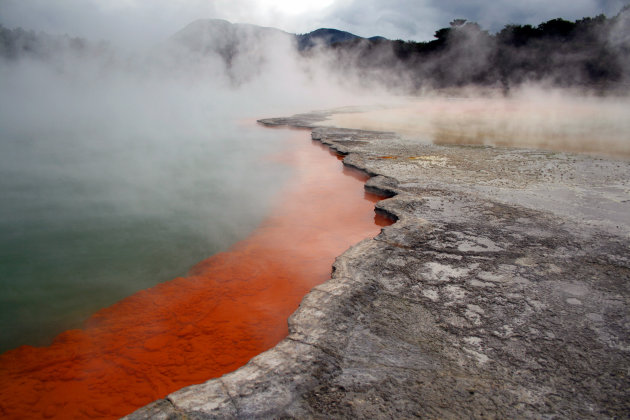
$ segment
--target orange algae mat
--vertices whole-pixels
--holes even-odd
[[[17,419],[30,418],[117,418],[185,386],[199,383],[237,369],[254,356],[274,346],[287,335],[287,319],[310,288],[329,279],[333,260],[354,243],[377,234],[389,221],[374,214],[374,203],[380,198],[364,193],[363,184],[367,177],[343,168],[325,147],[317,143],[309,144],[307,132],[297,133],[283,161],[294,166],[294,175],[270,215],[254,233],[227,251],[211,257],[195,266],[187,277],[178,278],[137,293],[93,315],[82,329],[63,332],[47,347],[23,346],[0,355],[0,417]]]

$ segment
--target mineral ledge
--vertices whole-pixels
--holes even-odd
[[[366,190],[391,197],[376,204],[377,210],[397,220],[376,237],[363,240],[337,258],[329,281],[311,290],[289,321],[289,336],[276,347],[252,359],[247,365],[222,377],[184,388],[129,415],[126,419],[295,418],[627,418],[630,408],[630,161],[537,150],[422,144],[391,133],[317,126],[327,113],[313,113],[259,121],[266,125],[311,128],[313,137],[345,156],[343,163],[369,173]]]

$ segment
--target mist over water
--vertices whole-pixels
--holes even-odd
[[[443,144],[486,144],[629,155],[630,129],[626,116],[629,105],[627,97],[606,98],[542,87],[514,87],[508,96],[473,90],[446,95],[429,90],[411,90],[409,69],[388,65],[391,52],[369,56],[370,62],[385,64],[371,72],[332,52],[319,48],[300,56],[287,33],[241,25],[236,29],[227,23],[197,21],[149,51],[126,54],[105,45],[84,45],[81,40],[17,34],[15,46],[0,58],[0,300],[0,352],[22,344],[47,344],[59,331],[79,327],[90,314],[134,292],[186,273],[193,265],[245,237],[264,218],[272,200],[292,172],[274,156],[290,145],[288,132],[257,127],[253,120],[343,106],[383,104],[391,106],[367,114],[337,114],[331,124],[378,130],[394,130],[415,139]],[[441,62],[427,63],[465,75],[467,67],[448,66]],[[422,94],[411,100],[387,94]],[[230,29],[215,33],[217,26]]]
[[[0,348],[7,349],[20,344],[43,344],[62,330],[80,326],[81,321],[96,309],[110,304],[136,291],[185,273],[194,264],[246,236],[264,216],[269,203],[288,174],[287,169],[263,158],[282,149],[284,133],[269,133],[253,125],[240,122],[241,115],[212,102],[193,104],[187,109],[167,103],[176,101],[169,92],[151,92],[152,97],[142,97],[146,90],[137,88],[119,101],[106,91],[96,92],[62,91],[45,98],[35,98],[13,109],[2,109],[2,140],[0,144],[0,293],[2,340]]]
[[[212,58],[194,63],[186,57],[180,66],[168,57],[135,57],[56,57],[49,62],[27,59],[0,63],[0,253],[0,352],[24,344],[45,345],[62,330],[79,327],[91,313],[134,292],[186,273],[195,264],[247,236],[265,216],[275,195],[290,175],[289,167],[273,157],[289,146],[290,132],[264,129],[255,124],[255,118],[283,115],[342,103],[338,94],[322,95],[316,81],[301,83],[290,59],[279,60],[256,80],[237,87]],[[278,77],[279,68],[286,77]]]
[[[626,96],[593,96],[579,91],[531,85],[519,87],[507,97],[502,93],[483,91],[434,92],[424,96],[402,100],[397,104],[390,104],[387,108],[357,113],[337,113],[325,124],[362,129],[382,131],[394,131],[413,141],[443,145],[476,145],[540,149],[608,156],[630,160],[630,120],[626,117],[630,106],[630,99]]]

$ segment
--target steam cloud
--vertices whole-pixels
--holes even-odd
[[[183,142],[203,154],[221,155],[223,150],[238,148],[251,160],[260,149],[257,142],[227,146],[221,139],[229,136],[229,121],[291,114],[319,108],[380,103],[400,103],[405,94],[420,94],[421,98],[396,116],[387,110],[371,118],[371,123],[351,121],[349,115],[337,117],[340,124],[358,124],[362,127],[396,129],[441,143],[479,143],[627,154],[629,128],[624,115],[628,108],[627,84],[630,79],[630,62],[624,53],[630,44],[629,8],[597,37],[605,37],[619,67],[618,84],[603,89],[610,98],[603,98],[601,89],[587,85],[588,93],[574,89],[556,89],[553,85],[568,78],[570,85],[582,80],[574,74],[553,75],[533,83],[522,75],[507,82],[502,78],[476,78],[469,75],[487,73],[489,59],[496,56],[494,42],[478,25],[465,25],[450,31],[467,35],[462,40],[422,61],[405,62],[393,58],[393,44],[357,42],[350,48],[316,47],[301,53],[296,50],[294,37],[280,30],[216,21],[197,21],[143,53],[126,53],[105,42],[96,43],[76,38],[0,28],[0,128],[2,135],[0,159],[5,180],[55,170],[54,179],[92,179],[103,195],[123,196],[127,206],[158,212],[180,209],[189,199],[176,196],[197,181],[174,176],[173,157],[181,153]],[[156,184],[173,199],[147,206],[144,197]],[[49,157],[60,160],[52,167],[41,162]],[[34,145],[28,151],[16,145],[30,142]],[[95,157],[89,165],[78,155]],[[230,178],[239,178],[238,172],[229,168]],[[464,102],[447,99],[468,96]],[[444,90],[444,86],[461,87],[456,90]],[[117,157],[115,162],[98,156]],[[143,159],[125,158],[144,154]],[[120,197],[111,197],[113,207]],[[548,60],[557,62],[552,51]],[[547,51],[537,43],[534,49]],[[571,62],[557,65],[571,68]],[[520,55],[532,50],[518,49]],[[388,117],[395,125],[383,123]],[[477,80],[484,88],[474,87]]]
[[[257,128],[255,119],[337,106],[362,100],[341,86],[330,85],[322,73],[305,70],[291,44],[282,35],[259,38],[249,35],[233,40],[230,61],[217,52],[201,53],[172,39],[141,53],[131,54],[110,45],[70,37],[0,28],[0,212],[0,331],[0,352],[24,344],[46,344],[57,332],[78,327],[88,315],[136,291],[183,274],[195,264],[241,239],[259,224],[288,174],[288,168],[265,157],[285,148],[289,133]]]
[[[593,154],[626,159],[630,158],[630,123],[626,116],[630,101],[627,96],[596,96],[573,90],[546,88],[536,85],[522,85],[507,97],[500,93],[469,89],[465,92],[459,91],[456,97],[447,93],[434,93],[405,101],[388,109],[358,113],[337,113],[327,124],[361,129],[383,131],[395,131],[407,138],[426,143],[536,148],[550,150]]]
[[[628,56],[621,55],[622,83],[613,89],[583,91],[555,88],[553,79],[532,85],[525,77],[506,92],[505,86],[485,83],[481,88],[466,78],[468,73],[484,69],[493,50],[482,31],[430,61],[418,63],[420,71],[410,72],[408,64],[393,60],[391,47],[366,49],[364,45],[348,49],[316,47],[301,53],[295,49],[295,39],[283,31],[214,21],[198,21],[150,49],[132,54],[102,42],[0,27],[0,190],[3,194],[0,216],[4,250],[39,242],[44,233],[73,235],[85,230],[96,242],[106,233],[93,227],[107,219],[122,231],[118,241],[104,243],[100,249],[116,249],[123,253],[134,247],[126,242],[125,229],[133,223],[146,231],[193,232],[203,237],[221,237],[231,244],[255,226],[264,209],[250,206],[253,201],[264,207],[286,174],[286,167],[261,175],[261,156],[282,149],[279,132],[252,127],[253,120],[339,106],[380,104],[395,108],[366,114],[341,114],[332,122],[361,128],[395,130],[417,140],[441,143],[474,143],[547,148],[629,156],[630,128],[626,115],[630,104],[623,88],[628,76]],[[611,45],[621,51],[628,45],[628,19],[606,34]],[[130,286],[125,279],[114,286],[117,294],[101,307],[150,284]],[[0,328],[9,335],[23,336],[25,331],[9,332],[15,318],[26,315],[14,313],[0,320]],[[31,284],[35,300],[52,300],[50,290]],[[12,298],[10,285],[3,290],[3,308]],[[427,79],[447,81],[456,90],[447,90],[439,83],[427,83]],[[77,283],[82,287],[93,276],[83,272]],[[205,248],[190,265],[209,255]],[[220,223],[212,223],[213,217],[228,214]],[[3,272],[1,277],[9,279],[17,273]],[[100,255],[104,267],[110,260]]]

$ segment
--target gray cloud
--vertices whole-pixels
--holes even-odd
[[[444,27],[454,18],[464,18],[478,22],[486,29],[497,31],[507,23],[536,24],[557,17],[573,19],[604,13],[609,16],[615,15],[628,0],[532,0],[525,2],[506,0],[339,0],[320,10],[296,15],[282,12],[281,2],[272,0],[107,0],[0,0],[0,23],[10,28],[20,26],[24,28],[80,36],[93,39],[106,39],[118,44],[145,45],[160,41],[196,19],[212,18],[277,27],[290,32],[307,32],[320,27],[333,27],[365,36],[381,35],[394,39],[430,40],[437,29]]]
[[[10,28],[20,26],[26,29],[40,30],[54,34],[65,34],[84,37],[91,39],[112,41],[117,44],[133,46],[150,44],[167,37],[195,19],[210,17],[219,13],[214,3],[201,0],[183,1],[153,0],[113,0],[109,1],[87,0],[1,0],[0,5],[0,23]]]
[[[327,22],[327,26],[349,31],[364,36],[372,36],[379,35],[394,39],[407,39],[414,38],[420,35],[426,38],[430,38],[435,30],[435,22],[440,16],[432,6],[424,1],[396,0],[387,1],[379,0],[366,0],[362,1],[353,1],[341,4],[333,8],[317,22],[321,25]]]
[[[559,17],[573,20],[602,13],[612,17],[629,1],[621,0],[555,0],[551,2],[547,0],[532,0],[525,2],[515,2],[511,0],[413,0],[353,0],[338,6],[323,19],[335,23],[338,28],[356,32],[362,35],[381,35],[391,38],[422,40],[430,40],[437,29],[448,26],[449,22],[455,18],[463,18],[480,23],[484,28],[494,32],[499,30],[508,23],[530,24],[535,25],[547,20]]]
[[[464,6],[460,0],[429,0],[433,7],[439,10],[446,18],[461,17],[478,22],[487,29],[494,31],[501,29],[505,24],[513,23],[522,24],[538,24],[544,21],[559,17],[573,20],[588,16],[594,16],[601,13],[611,16],[619,12],[626,2],[622,0],[530,0],[526,2],[516,2],[509,0],[468,0]]]

